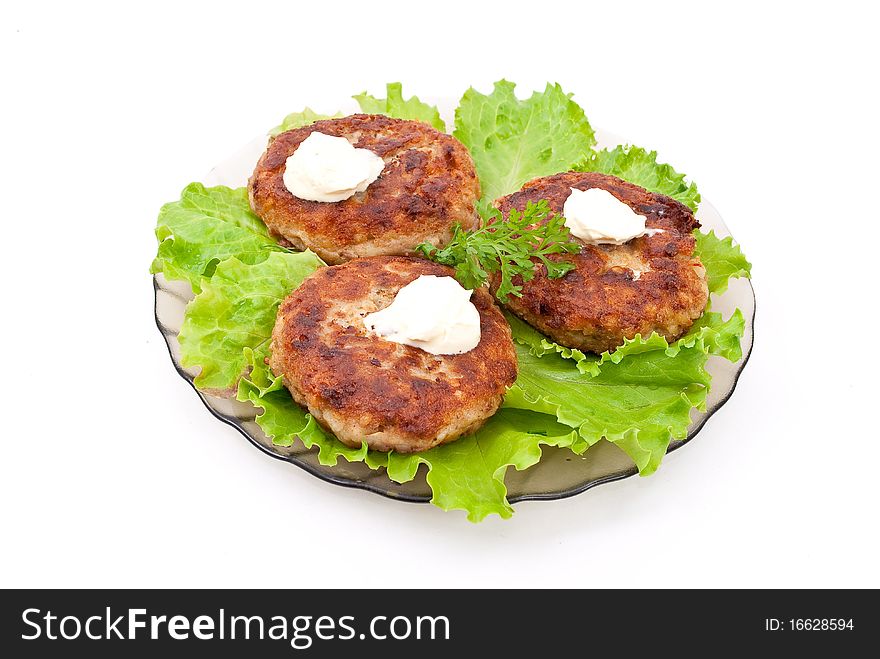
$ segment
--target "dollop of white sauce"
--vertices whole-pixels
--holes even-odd
[[[368,315],[363,319],[367,330],[387,340],[419,348],[433,354],[441,355],[466,353],[478,346],[481,337],[479,312],[470,300],[472,291],[464,288],[452,277],[444,276],[422,275],[399,290],[395,298],[388,307]]]
[[[286,187],[293,195],[301,199],[320,202],[338,202],[349,198],[358,192],[362,192],[379,177],[384,168],[384,160],[368,149],[356,148],[345,138],[331,136],[315,131],[310,134],[287,159],[283,180]]]
[[[564,203],[563,210],[565,224],[573,235],[588,243],[621,245],[637,237],[662,233],[661,229],[646,228],[646,217],[636,213],[627,205],[619,200],[612,194],[604,189],[594,188],[583,191],[571,187],[571,192]]]

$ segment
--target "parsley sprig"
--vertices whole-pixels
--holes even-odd
[[[522,297],[522,287],[514,283],[514,277],[519,276],[525,284],[535,276],[535,258],[545,266],[549,278],[555,279],[563,276],[576,266],[569,261],[550,260],[549,255],[580,252],[580,245],[572,241],[562,215],[552,214],[545,199],[536,203],[529,202],[523,212],[512,208],[505,222],[498,210],[492,209],[493,216],[479,229],[469,232],[456,225],[451,242],[441,250],[425,242],[415,248],[427,258],[442,264],[455,267],[455,277],[465,288],[474,289],[486,284],[491,273],[500,272],[501,278],[495,297],[506,303],[509,295]]]

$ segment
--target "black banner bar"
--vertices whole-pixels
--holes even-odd
[[[69,656],[70,652],[84,652],[91,657],[147,656],[192,657],[194,652],[237,650],[258,657],[339,656],[344,652],[381,652],[383,656],[439,656],[458,651],[486,648],[519,656],[562,656],[575,647],[580,655],[610,647],[647,653],[663,650],[702,652],[711,657],[718,650],[772,649],[840,652],[866,647],[864,642],[880,639],[876,591],[567,591],[521,590],[498,591],[230,590],[173,591],[161,590],[22,590],[0,592],[0,647],[14,652],[5,656]]]

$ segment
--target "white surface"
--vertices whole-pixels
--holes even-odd
[[[0,586],[755,586],[880,586],[874,456],[877,452],[876,258],[878,111],[874,66],[880,57],[867,4],[841,2],[830,9],[758,3],[727,12],[705,3],[628,6],[556,3],[543,15],[525,6],[465,3],[421,17],[409,1],[391,9],[340,21],[337,5],[266,6],[159,3],[137,12],[123,6],[4,4],[0,26],[3,211],[3,452],[0,461]],[[759,308],[755,350],[736,393],[691,446],[670,456],[655,476],[607,485],[567,501],[519,504],[513,520],[470,525],[461,515],[330,486],[287,464],[267,458],[208,414],[172,368],[152,318],[152,289],[147,269],[155,248],[151,234],[158,206],[254,135],[305,104],[332,113],[345,96],[401,79],[408,93],[449,97],[471,83],[486,91],[502,75],[519,82],[521,94],[552,79],[574,92],[594,123],[630,137],[692,176],[720,211],[752,261]],[[349,53],[410,28],[418,34],[393,38],[383,56],[353,69]]]

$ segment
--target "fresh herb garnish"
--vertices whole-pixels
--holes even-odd
[[[537,259],[544,265],[550,279],[562,277],[576,266],[570,261],[550,260],[549,255],[580,252],[580,245],[572,241],[562,215],[552,214],[545,199],[535,203],[529,202],[522,213],[512,208],[505,222],[498,210],[493,209],[489,220],[479,229],[469,232],[456,225],[451,242],[442,250],[426,242],[415,248],[427,258],[442,264],[455,267],[455,277],[465,288],[474,289],[486,284],[491,273],[500,272],[501,278],[496,294],[499,301],[506,302],[510,294],[521,297],[522,287],[514,283],[514,277],[519,276],[524,283],[534,278],[536,263],[531,259]]]

